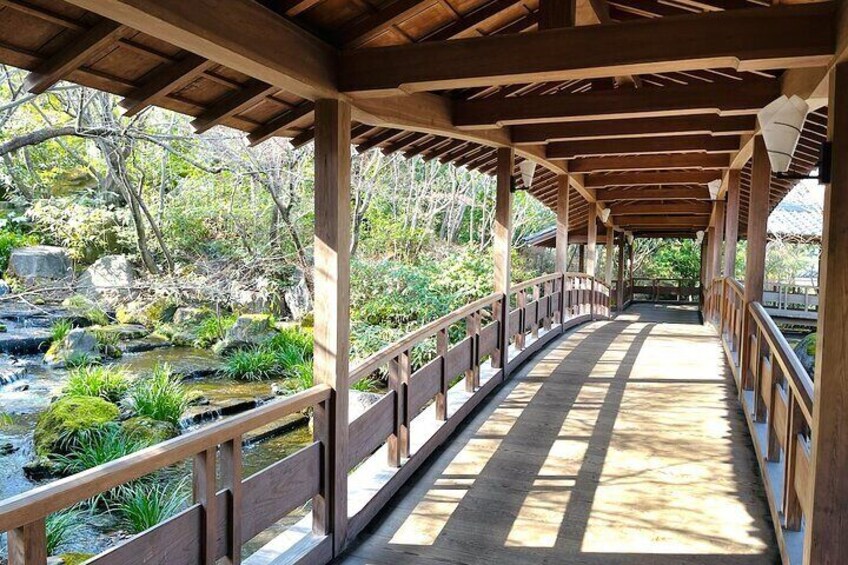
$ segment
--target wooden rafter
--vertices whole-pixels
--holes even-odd
[[[256,105],[278,89],[273,86],[258,80],[252,79],[238,91],[226,97],[206,110],[191,122],[197,133],[202,133],[223,122],[227,119]]]
[[[599,201],[638,200],[679,200],[683,199],[710,200],[708,188],[702,187],[682,188],[678,187],[672,188],[652,187],[650,188],[629,189],[619,188],[605,188],[596,190],[596,196]]]
[[[433,42],[443,41],[456,38],[471,29],[476,27],[497,16],[506,10],[522,2],[519,0],[492,0],[466,14],[461,18],[452,22],[441,28],[423,36],[420,41]]]
[[[581,28],[563,28],[535,34],[501,35],[454,42],[443,41],[348,51],[342,54],[340,81],[342,92],[385,92],[433,90],[573,78],[597,78],[644,72],[667,72],[714,68],[773,69],[824,65],[832,58],[835,48],[833,4],[820,4],[731,11],[647,20],[623,25],[586,26]]]
[[[103,19],[76,38],[67,46],[53,56],[41,63],[36,69],[29,73],[25,80],[25,88],[30,92],[36,94],[42,93],[75,70],[99,54],[110,48],[120,37],[130,32],[128,28],[110,20]]]
[[[155,103],[158,99],[187,85],[195,80],[203,73],[213,67],[215,63],[202,57],[192,54],[187,54],[178,62],[161,66],[151,72],[142,85],[127,95],[120,104],[125,110],[126,116],[133,116],[145,108]]]
[[[600,174],[593,174],[586,177],[585,186],[596,188],[602,187],[625,186],[677,185],[703,185],[715,180],[721,180],[721,171],[715,170],[711,171],[679,171],[643,172]]]
[[[349,25],[339,33],[338,42],[348,48],[357,47],[368,42],[396,24],[400,23],[426,8],[429,2],[421,2],[421,0],[393,0],[378,11],[363,17]]]
[[[315,106],[312,102],[305,102],[297,106],[274,118],[254,131],[250,133],[248,137],[251,145],[257,145],[274,136],[283,135],[288,130],[295,128],[304,129],[305,123],[313,118]]]
[[[704,215],[709,216],[712,211],[712,204],[709,202],[694,202],[677,201],[664,203],[660,209],[663,214],[672,215]],[[628,215],[648,215],[657,213],[658,209],[656,204],[637,203],[630,203],[614,204],[610,206],[611,212],[613,216],[618,217]]]
[[[683,152],[732,153],[738,149],[740,143],[738,137],[732,136],[715,137],[707,136],[680,136],[676,137],[627,138],[574,141],[550,143],[547,147],[547,158],[552,159],[568,159],[576,157],[611,155],[679,153]]]
[[[727,155],[721,154],[690,153],[688,154],[655,155],[621,156],[605,156],[574,159],[569,161],[568,168],[573,173],[584,173],[610,171],[668,170],[681,169],[726,169],[730,163]]]

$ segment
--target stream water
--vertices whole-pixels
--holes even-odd
[[[68,376],[68,370],[48,368],[42,361],[42,354],[36,351],[42,342],[49,339],[49,328],[53,321],[64,314],[60,311],[0,310],[0,320],[8,329],[0,335],[0,501],[50,481],[35,482],[24,474],[24,465],[33,459],[33,431],[38,417],[61,391]],[[124,367],[131,378],[148,373],[159,364],[167,363],[174,372],[182,376],[187,387],[202,396],[202,402],[190,408],[184,415],[182,426],[185,430],[195,429],[255,407],[273,398],[272,386],[275,381],[247,382],[219,377],[220,358],[208,351],[186,347],[172,347],[147,341],[134,344],[143,351],[124,354],[122,358],[113,362]],[[243,455],[244,477],[249,476],[311,442],[311,434],[302,421],[288,421],[284,427],[268,428],[247,439]],[[76,536],[80,541],[62,549],[90,552],[101,550],[116,541],[109,532],[115,527],[114,521],[103,516],[93,515],[85,530]],[[177,471],[189,475],[189,467],[185,464]],[[0,540],[0,564],[3,560],[3,540]],[[263,540],[254,540],[254,546]]]

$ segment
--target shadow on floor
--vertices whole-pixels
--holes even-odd
[[[419,472],[340,560],[345,563],[549,563],[752,564],[780,562],[754,457],[717,340],[704,327],[687,322],[693,313],[672,307],[637,309],[630,312],[637,320],[593,323],[555,342],[497,392],[443,451]]]

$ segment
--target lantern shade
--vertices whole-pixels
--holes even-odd
[[[632,232],[628,231],[624,233],[627,239],[628,244],[632,245],[634,240],[634,235]]]
[[[718,179],[711,181],[707,184],[709,191],[710,196],[712,200],[716,200],[718,196],[718,193],[721,187],[722,181]]]
[[[696,243],[700,245],[703,241],[704,237],[704,231],[700,230],[696,232]]]
[[[519,168],[522,180],[524,187],[528,189],[532,187],[535,172],[536,168],[536,163],[532,161],[526,159],[519,164]]]
[[[611,212],[612,211],[608,208],[603,208],[600,214],[600,217],[603,223],[606,223],[609,219]]]
[[[762,109],[758,114],[758,120],[769,157],[772,171],[782,173],[788,171],[801,134],[802,128],[809,110],[809,106],[804,100],[797,96],[788,97],[783,95]]]

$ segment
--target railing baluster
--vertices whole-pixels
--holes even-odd
[[[543,326],[545,330],[549,331],[552,326],[553,309],[552,296],[552,291],[553,287],[551,281],[546,281],[544,284],[545,306],[545,315],[543,321]]]
[[[9,565],[45,565],[47,561],[47,547],[45,519],[40,519],[33,522],[14,529],[8,532],[8,555]]]
[[[531,336],[534,338],[538,338],[539,328],[539,322],[538,324],[541,295],[541,285],[533,285],[533,300],[534,304],[532,317],[530,321]]]
[[[201,562],[207,565],[215,565],[217,549],[217,538],[216,495],[217,490],[216,471],[216,448],[212,447],[195,455],[193,461],[193,499],[196,504],[200,504],[203,512],[202,527],[200,540],[201,546]]]
[[[470,340],[470,369],[466,370],[465,381],[467,392],[475,392],[479,376],[478,356],[479,344],[479,330],[478,326],[479,312],[472,312],[466,319],[466,335]]]
[[[242,536],[241,532],[242,512],[241,504],[242,464],[241,435],[221,445],[220,457],[221,477],[221,488],[228,490],[228,498],[227,511],[228,515],[227,524],[226,554],[225,559],[229,565],[239,565],[241,561]]]
[[[389,438],[388,442],[389,462],[391,466],[399,467],[402,460],[409,456],[409,425],[408,394],[409,378],[411,371],[409,350],[406,350],[390,361],[389,374],[389,386],[395,393],[395,427],[394,432]]]
[[[796,458],[796,443],[802,430],[803,416],[794,395],[790,392],[788,396],[788,411],[784,460],[784,480],[783,505],[784,525],[787,530],[796,531],[801,528],[802,514],[798,493],[795,488],[795,476],[797,463]]]
[[[517,300],[517,304],[519,311],[519,328],[516,340],[516,345],[519,350],[523,350],[525,346],[526,318],[526,291],[523,289],[518,292]]]
[[[436,348],[436,352],[440,360],[440,380],[439,391],[436,396],[436,419],[440,421],[447,421],[447,394],[449,385],[447,371],[446,360],[449,344],[448,328],[442,328],[438,333],[436,337],[437,341]],[[495,354],[492,357],[492,366],[496,368],[496,361],[499,361],[499,355]]]

